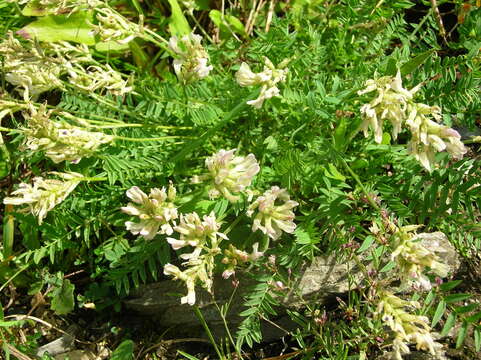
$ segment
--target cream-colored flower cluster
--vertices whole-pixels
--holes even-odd
[[[26,110],[23,114],[27,122],[27,127],[23,129],[25,140],[23,146],[33,151],[44,151],[46,156],[56,163],[63,161],[70,161],[76,163],[82,158],[91,156],[97,150],[100,145],[112,142],[115,137],[99,132],[91,132],[86,129],[78,127],[65,123],[56,122],[50,119],[52,111],[47,111],[45,104],[37,108],[30,104],[28,113]]]
[[[274,240],[277,240],[282,234],[282,232],[293,233],[296,228],[296,224],[294,222],[295,215],[292,209],[298,206],[298,203],[290,199],[290,196],[285,189],[282,189],[277,186],[273,186],[262,195],[257,198],[248,208],[247,215],[252,217],[256,209],[258,213],[254,216],[252,231],[260,230],[269,237]]]
[[[264,57],[264,68],[262,72],[258,73],[253,73],[248,64],[243,62],[236,74],[236,79],[240,86],[246,87],[247,86],[253,86],[260,85],[261,87],[260,93],[257,99],[248,101],[247,104],[259,109],[261,108],[265,100],[269,99],[276,96],[280,96],[280,91],[277,86],[278,83],[285,81],[288,70],[286,67],[287,62],[283,62],[276,68],[270,60],[266,57]]]
[[[196,302],[195,285],[199,282],[208,292],[212,292],[212,277],[218,255],[222,254],[221,242],[228,239],[226,235],[220,231],[221,223],[217,220],[214,212],[202,217],[198,213],[178,214],[177,209],[173,203],[175,192],[172,185],[168,195],[165,190],[153,189],[149,197],[135,186],[127,191],[127,196],[136,203],[121,209],[129,215],[137,216],[141,219],[141,223],[126,222],[126,227],[135,235],[139,234],[147,239],[152,239],[158,234],[167,235],[166,240],[175,251],[181,250],[180,259],[185,260],[182,264],[183,270],[172,264],[165,265],[164,273],[184,282],[187,288],[187,295],[181,298],[181,302],[192,305]],[[210,173],[195,177],[194,182],[209,181],[211,199],[222,195],[231,202],[239,201],[241,192],[247,192],[254,176],[259,172],[260,168],[253,154],[244,157],[235,155],[235,149],[226,151],[222,150],[207,159],[205,163]],[[258,211],[253,222],[252,231],[260,230],[266,235],[265,239],[278,239],[283,232],[292,233],[295,229],[293,208],[299,204],[291,199],[286,190],[274,186],[250,205],[247,214],[252,217],[254,212]],[[223,252],[223,257],[221,261],[226,267],[223,273],[224,279],[232,276],[238,266],[256,261],[265,254],[259,250],[259,243],[254,243],[252,253],[236,248],[232,243]],[[246,198],[251,201],[252,191]],[[178,237],[172,237],[175,232]]]
[[[24,99],[28,101],[30,97],[36,98],[43,92],[57,88],[63,87],[60,77],[62,72],[61,67],[62,60],[54,57],[50,57],[41,52],[34,45],[29,49],[25,47],[9,32],[3,42],[0,43],[0,54],[3,58],[3,64],[2,68],[6,81],[15,86],[19,92],[23,92]]]
[[[179,239],[171,238],[166,238],[175,251],[188,246],[195,248],[191,253],[185,253],[180,255],[181,259],[188,260],[181,265],[187,269],[182,272],[177,266],[170,264],[165,265],[163,274],[168,275],[185,282],[188,292],[186,296],[182,297],[181,304],[186,303],[190,305],[194,305],[196,300],[195,287],[195,283],[200,283],[208,292],[212,292],[213,272],[215,265],[215,256],[221,253],[220,242],[228,239],[226,235],[220,232],[220,224],[217,220],[214,213],[205,216],[201,219],[196,212],[184,215],[181,215],[179,224],[173,228],[179,235]]]
[[[193,33],[183,36],[179,39],[176,35],[169,39],[169,47],[178,57],[174,59],[173,64],[174,70],[179,80],[184,83],[190,83],[205,78],[213,68],[211,65],[207,65],[209,60],[209,56],[201,43],[203,37]]]
[[[409,128],[412,136],[408,144],[408,150],[427,170],[431,171],[435,162],[435,155],[437,152],[446,151],[455,159],[461,159],[467,151],[467,149],[461,140],[461,136],[457,131],[453,129],[438,123],[441,119],[440,108],[435,106],[431,107],[424,104],[417,103],[410,106],[409,118],[407,119],[406,124]],[[431,120],[432,117],[436,121]]]
[[[76,11],[81,8],[85,7],[92,8],[96,6],[101,4],[101,2],[97,0],[6,0],[7,2],[16,3],[20,5],[28,4],[32,9],[35,9],[43,15],[52,14],[58,15],[62,15],[69,14]]]
[[[254,155],[249,153],[247,156],[235,156],[236,149],[226,150],[223,149],[212,156],[206,159],[205,163],[210,173],[204,175],[193,177],[191,182],[196,183],[204,181],[210,181],[211,187],[209,191],[209,197],[212,199],[223,196],[232,203],[241,200],[240,193],[244,192],[251,185],[253,178],[260,170],[259,166]]]
[[[402,128],[407,128],[412,136],[408,144],[408,152],[414,156],[427,170],[431,171],[435,162],[435,156],[436,152],[446,151],[459,160],[467,151],[458,132],[453,129],[438,123],[441,119],[440,108],[435,106],[429,106],[421,103],[417,103],[413,100],[415,93],[419,90],[420,84],[409,91],[402,86],[401,75],[399,71],[395,77],[386,76],[375,80],[367,80],[364,89],[357,93],[360,95],[376,91],[377,95],[372,101],[362,106],[360,110],[363,118],[361,128],[365,136],[368,137],[368,129],[371,128],[374,132],[376,142],[381,144],[383,132],[384,120],[388,120],[392,126],[392,135],[395,140]]]
[[[375,314],[379,318],[393,331],[394,335],[392,356],[397,360],[402,360],[402,354],[410,354],[409,343],[415,343],[418,350],[428,351],[433,355],[438,355],[441,345],[434,340],[431,331],[428,318],[424,316],[414,315],[408,312],[408,310],[418,309],[421,305],[417,302],[404,300],[387,291],[382,291],[379,295],[379,300]]]
[[[432,272],[440,277],[446,277],[450,269],[449,266],[441,262],[441,258],[436,255],[436,251],[441,251],[439,243],[434,243],[430,244],[429,248],[425,246],[418,240],[417,240],[412,232],[420,226],[405,226],[398,229],[393,235],[394,241],[394,250],[391,255],[391,259],[395,262],[399,271],[399,276],[401,280],[402,287],[407,288],[414,287],[415,289],[426,290],[431,289],[431,282],[424,273],[428,268]]]
[[[164,234],[171,235],[173,232],[173,222],[178,216],[177,208],[173,202],[176,196],[176,191],[172,183],[167,191],[164,187],[161,189],[155,188],[151,189],[150,194],[146,194],[136,186],[129,189],[126,193],[127,197],[133,201],[126,206],[121,208],[123,212],[133,216],[137,216],[140,220],[139,224],[128,220],[125,224],[126,228],[134,235],[139,234],[148,240],[152,239],[158,234]]]
[[[38,218],[39,224],[41,224],[49,211],[62,202],[77,186],[84,178],[82,174],[71,172],[64,173],[52,172],[51,174],[58,176],[61,180],[53,179],[45,179],[41,177],[34,178],[33,185],[25,183],[21,183],[18,189],[12,192],[13,197],[6,197],[3,201],[4,204],[19,205],[28,204],[28,211]]]
[[[115,71],[109,65],[100,65],[93,60],[86,45],[73,45],[67,42],[43,43],[41,49],[31,40],[27,40],[28,44],[24,47],[10,32],[0,46],[0,54],[4,59],[3,69],[6,81],[17,87],[18,91],[22,93],[25,100],[29,101],[31,96],[34,100],[43,92],[58,88],[64,88],[62,77],[67,76],[68,83],[83,91],[107,90],[116,95],[124,95],[132,90],[127,81],[122,78],[121,74]]]

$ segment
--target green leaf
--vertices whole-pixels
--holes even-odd
[[[183,356],[189,360],[199,360],[199,359],[195,357],[180,350],[177,350],[178,353]]]
[[[92,19],[92,13],[87,11],[65,15],[49,15],[41,18],[20,29],[17,34],[25,38],[35,38],[40,41],[50,42],[65,41],[70,41],[87,45],[95,45],[95,39],[93,33],[91,32],[93,28],[89,23]]]
[[[428,59],[431,55],[433,53],[437,50],[431,49],[421,54],[407,62],[403,65],[401,66],[400,71],[403,76],[407,75],[411,73],[418,67],[424,63],[426,59]]]
[[[479,352],[481,349],[481,330],[478,328],[477,327],[474,331],[474,340],[475,348],[476,352]]]
[[[440,285],[440,289],[444,291],[448,291],[453,289],[459,285],[462,281],[463,280],[456,280],[448,282],[447,282]]]
[[[456,348],[459,348],[464,342],[469,324],[467,322],[463,322],[462,326],[460,327],[456,341]]]
[[[234,16],[230,15],[224,15],[218,10],[212,10],[209,12],[209,16],[212,21],[221,31],[224,35],[227,34],[236,33],[243,36],[247,36],[244,26],[241,21]]]
[[[441,300],[437,307],[434,315],[432,319],[431,327],[434,327],[439,321],[442,317],[446,309],[446,302],[443,300]]]
[[[52,299],[51,304],[51,309],[55,311],[55,313],[62,315],[62,314],[66,314],[73,310],[74,306],[74,297],[73,295],[75,286],[67,279],[63,279],[62,284],[60,287],[55,288],[51,295]]]
[[[168,0],[171,7],[171,16],[169,19],[169,30],[172,36],[181,36],[189,34],[191,31],[189,24],[186,19],[177,0]]]
[[[472,323],[479,322],[477,321],[481,320],[481,311],[479,311],[479,312],[466,318],[466,321]]]
[[[466,294],[460,293],[462,294],[452,294],[445,297],[444,300],[446,303],[450,303],[462,301],[470,298],[471,296],[470,294]]]
[[[134,347],[134,342],[131,340],[124,340],[113,352],[110,358],[112,360],[133,360],[134,358],[134,353],[133,355]]]
[[[456,316],[455,313],[451,313],[448,317],[445,323],[441,332],[441,336],[443,337],[446,336],[454,325],[456,320]]]
[[[369,235],[368,237],[367,235],[360,247],[357,251],[357,253],[361,253],[365,251],[371,246],[375,239],[374,237]]]

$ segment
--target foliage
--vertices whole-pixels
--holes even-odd
[[[291,334],[303,358],[346,359],[356,354],[369,357],[382,351],[392,335],[375,314],[378,295],[365,292],[362,287],[383,284],[384,278],[365,273],[365,279],[339,300],[328,317],[321,315],[327,310],[306,300],[302,309],[282,309],[279,283],[295,292],[290,276],[318,255],[334,253],[341,259],[367,256],[377,275],[387,273],[395,281],[394,261],[383,254],[393,252],[402,225],[422,225],[425,232],[443,231],[462,256],[474,260],[479,253],[481,177],[478,151],[481,75],[479,45],[481,38],[481,7],[459,1],[445,1],[458,16],[454,25],[440,24],[434,8],[409,1],[350,1],[230,2],[220,9],[203,1],[183,2],[172,1],[103,1],[96,7],[68,0],[69,8],[49,8],[48,13],[27,13],[21,0],[0,4],[0,35],[16,30],[22,45],[64,66],[57,76],[61,86],[31,97],[31,84],[10,82],[14,73],[6,70],[7,55],[0,52],[1,85],[0,96],[0,169],[2,197],[10,197],[21,183],[32,184],[34,177],[49,177],[51,172],[75,172],[84,176],[73,192],[49,211],[42,224],[19,206],[5,205],[0,278],[27,294],[47,293],[52,311],[63,315],[93,302],[98,310],[110,307],[120,310],[123,297],[142,284],[164,279],[163,268],[168,265],[183,269],[188,251],[171,245],[180,235],[163,233],[150,240],[127,229],[125,223],[135,218],[119,210],[129,202],[125,193],[137,185],[144,193],[174,184],[177,192],[173,203],[180,214],[212,215],[230,240],[214,245],[207,239],[201,250],[212,255],[216,273],[230,271],[233,260],[220,261],[231,243],[238,251],[234,270],[250,255],[248,269],[258,282],[248,292],[233,346],[238,352],[262,341],[261,322],[287,311],[300,328]],[[442,108],[442,124],[459,132],[469,151],[461,161],[442,151],[435,156],[436,167],[429,173],[408,152],[406,130],[393,139],[386,120],[379,144],[359,133],[364,120],[359,109],[374,97],[358,93],[370,78],[394,77],[399,70],[405,90],[421,84],[414,101]],[[454,280],[412,297],[424,305],[415,314],[429,317],[431,327],[445,335],[461,323],[454,345],[459,348],[472,332],[477,352],[481,344],[480,313],[475,303],[459,304],[475,296],[454,291],[460,280]],[[112,142],[83,150],[81,160],[56,162],[44,151],[26,146],[30,106],[38,110],[45,104],[51,120],[67,128],[110,135]],[[254,155],[259,168],[239,190],[240,201],[212,196],[211,181],[193,185],[190,180],[215,171],[203,164],[221,150],[237,149],[237,156]],[[249,204],[275,185],[285,190],[296,204],[295,231],[284,231],[280,239],[269,238],[266,231],[253,231]],[[79,60],[86,77],[81,81],[70,72],[77,58],[51,49],[60,40],[89,49]],[[117,359],[132,358],[134,344],[127,339],[114,352]],[[3,341],[15,342],[10,328],[20,325],[3,319],[0,329]],[[236,72],[243,69],[246,62],[252,71],[246,87],[236,83]],[[270,91],[277,96],[267,97],[259,109],[247,104]],[[203,35],[202,45],[185,39],[190,30]],[[88,82],[100,78],[102,73],[108,81],[103,85]],[[208,282],[197,279],[197,285],[209,289]],[[176,35],[178,50],[167,40]],[[115,19],[113,30],[103,18]],[[77,281],[76,273],[82,273],[85,281]],[[277,73],[285,65],[285,76]],[[180,217],[171,227],[180,226]]]

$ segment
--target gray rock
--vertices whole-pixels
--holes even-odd
[[[297,283],[289,287],[295,290],[278,299],[286,306],[291,308],[300,306],[306,300],[314,301],[318,304],[324,304],[335,299],[339,295],[357,287],[363,278],[363,274],[354,262],[341,259],[336,255],[316,257],[313,262],[303,268],[300,275],[293,274],[293,278],[298,278]],[[180,304],[180,296],[184,295],[186,291],[184,284],[178,281],[167,280],[142,286],[137,289],[130,299],[123,302],[127,308],[155,319],[165,328],[172,328],[176,335],[185,334],[192,336],[203,336],[203,331],[198,320],[190,306]],[[424,233],[418,235],[426,246],[434,247],[440,250],[440,256],[455,270],[459,268],[460,260],[454,248],[442,232],[435,233]],[[228,315],[228,324],[234,328],[242,319],[238,314],[245,309],[243,300],[250,285],[256,284],[255,277],[248,274],[238,274],[239,285],[233,298]],[[196,303],[210,327],[215,332],[223,333],[223,324],[212,296],[198,286],[196,292],[197,298]],[[231,279],[225,280],[219,276],[214,279],[214,297],[219,306],[228,302],[234,290]],[[269,324],[265,324],[264,336],[265,340],[277,338],[285,334],[277,328]],[[284,317],[274,320],[285,329],[291,330],[296,326]]]
[[[74,324],[67,329],[66,334],[59,338],[38,348],[36,354],[38,357],[42,357],[43,355],[47,353],[52,356],[67,352],[73,349],[73,344],[75,339],[73,335],[78,329]]]

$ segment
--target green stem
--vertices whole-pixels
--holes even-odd
[[[135,142],[154,141],[159,141],[168,139],[185,138],[192,138],[194,137],[184,136],[168,136],[149,138],[134,138],[119,136],[115,136],[115,139],[120,140],[131,141]]]
[[[209,327],[204,318],[198,306],[195,305],[193,306],[195,314],[201,323],[205,330],[209,339],[213,346],[220,360],[226,359],[225,358],[217,345],[211,332]]]
[[[90,182],[97,182],[109,180],[108,179],[107,177],[84,177],[80,180]]]
[[[0,287],[0,293],[2,293],[3,289],[11,282],[12,282],[14,278],[15,278],[21,273],[27,269],[30,265],[30,262],[23,267],[21,268],[11,277],[1,286]]]
[[[350,174],[354,179],[361,189],[362,191],[365,195],[369,203],[372,207],[378,211],[382,211],[379,205],[374,201],[369,193],[357,175],[342,157],[340,157],[340,160],[343,165]]]

